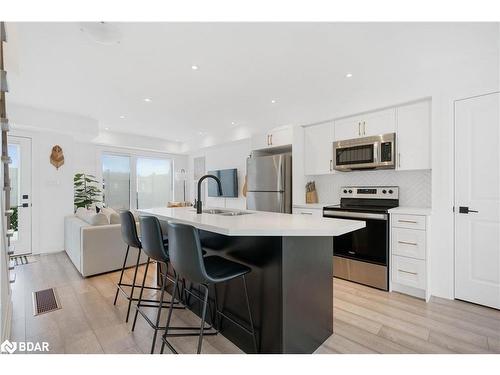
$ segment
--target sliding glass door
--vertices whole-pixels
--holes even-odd
[[[103,201],[107,207],[110,207],[116,210],[125,209],[130,209],[131,165],[131,159],[129,156],[125,156],[109,154],[104,154],[102,158],[103,195]]]
[[[166,207],[169,201],[174,200],[173,181],[173,165],[172,160],[164,158],[147,157],[140,155],[132,155],[104,153],[102,157],[103,199],[105,205],[117,210],[124,209],[142,209],[156,207]]]
[[[173,200],[172,183],[172,174],[171,161],[167,159],[138,158],[136,164],[137,186],[137,208],[142,209],[156,207],[167,207],[168,201]]]

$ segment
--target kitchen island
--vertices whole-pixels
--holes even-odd
[[[259,351],[263,353],[313,353],[333,332],[333,268],[332,264],[333,238],[365,227],[365,221],[313,217],[309,216],[251,211],[240,211],[220,209],[207,209],[200,215],[191,207],[177,208],[157,208],[140,210],[140,215],[153,215],[162,220],[172,221],[191,225],[199,229],[202,245],[209,255],[218,255],[247,265],[253,271],[247,276],[248,290],[257,336]],[[244,324],[248,319],[242,285],[236,280],[224,285],[217,285],[217,291],[219,307]],[[223,320],[219,331],[245,352],[252,352],[252,337],[229,322]],[[194,303],[188,307],[198,313],[199,305]]]

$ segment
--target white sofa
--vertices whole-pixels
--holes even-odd
[[[121,269],[126,251],[126,245],[123,241],[121,235],[121,224],[96,225],[92,225],[75,216],[67,216],[64,221],[65,231],[64,237],[65,245],[65,250],[71,260],[81,275],[85,277]],[[134,266],[137,259],[137,249],[131,247],[127,263],[127,267]],[[141,257],[141,263],[145,263],[148,258],[143,254]]]

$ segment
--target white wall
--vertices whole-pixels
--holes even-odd
[[[251,144],[250,139],[244,139],[213,147],[208,147],[192,152],[189,156],[189,180],[191,201],[195,199],[197,193],[196,190],[197,186],[193,178],[193,159],[196,157],[205,157],[205,171],[234,168],[238,168],[238,185],[239,193],[238,198],[216,198],[207,196],[207,189],[204,189],[204,196],[203,201],[207,206],[216,207],[221,207],[241,209],[246,209],[246,199],[242,194],[242,190],[246,173],[246,160],[251,151]]]

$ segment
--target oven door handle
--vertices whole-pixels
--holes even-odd
[[[323,216],[333,218],[343,218],[366,219],[383,220],[388,221],[388,214],[378,213],[355,212],[351,211],[324,211]]]

